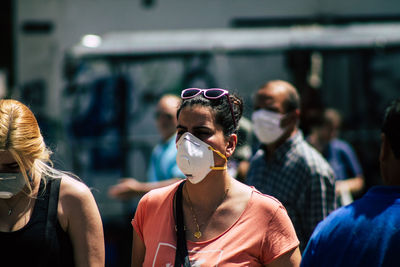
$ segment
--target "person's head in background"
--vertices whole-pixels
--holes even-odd
[[[182,97],[183,101],[177,113],[178,122],[177,145],[181,137],[187,133],[194,136],[211,147],[214,155],[214,166],[226,169],[227,163],[227,159],[232,155],[235,150],[237,142],[237,136],[238,126],[243,110],[243,102],[239,97],[223,89],[216,88],[210,89],[204,89],[190,88],[182,91]]]
[[[0,173],[21,173],[24,178],[28,194],[32,193],[32,187],[41,176],[41,174],[47,170],[46,163],[51,163],[50,158],[51,152],[47,149],[39,128],[36,118],[29,108],[20,102],[15,100],[7,99],[2,99],[0,103]]]
[[[324,141],[328,142],[333,139],[338,137],[339,131],[341,124],[341,117],[340,113],[336,110],[332,108],[328,108],[324,110],[322,120],[323,118],[323,123],[321,129],[321,135]]]
[[[383,180],[386,185],[400,185],[400,97],[391,103],[387,108],[384,117],[382,128],[382,132],[381,137],[382,139],[380,155],[380,163],[381,175]]]
[[[177,96],[171,94],[167,94],[162,97],[159,101],[157,106],[155,115],[157,127],[163,141],[166,141],[176,133],[177,119],[176,117],[177,111],[181,103],[181,99]]]
[[[254,110],[252,118],[255,133],[260,142],[267,145],[273,144],[277,146],[282,143],[295,133],[296,133],[300,117],[300,97],[295,87],[288,82],[280,80],[275,80],[265,83],[256,93],[254,99]]]
[[[340,113],[336,110],[332,108],[327,108],[317,115],[315,117],[312,121],[310,127],[310,133],[311,143],[315,144],[318,150],[322,149],[332,140],[338,137],[341,124],[341,117]]]

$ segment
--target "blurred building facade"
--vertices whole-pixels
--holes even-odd
[[[371,149],[376,152],[375,137],[378,130],[377,122],[387,101],[398,93],[400,79],[398,50],[376,45],[359,49],[307,49],[256,54],[242,54],[228,57],[217,54],[209,58],[195,57],[185,61],[172,59],[166,60],[136,61],[132,64],[124,64],[110,67],[109,61],[95,66],[82,64],[75,67],[72,74],[66,61],[67,52],[88,34],[104,35],[110,32],[159,31],[167,30],[220,29],[278,27],[310,25],[344,25],[350,23],[399,22],[400,5],[397,0],[338,1],[318,0],[294,1],[205,1],[109,0],[34,0],[4,1],[4,7],[10,11],[8,18],[12,26],[11,52],[13,61],[2,63],[8,71],[9,95],[26,100],[43,120],[42,127],[46,127],[50,145],[60,154],[59,164],[84,176],[90,175],[88,151],[71,149],[71,136],[80,138],[79,148],[96,145],[98,140],[108,140],[111,157],[101,159],[101,147],[93,148],[102,170],[108,168],[101,160],[109,162],[110,167],[123,168],[121,175],[144,176],[145,164],[138,164],[131,168],[118,164],[127,154],[132,162],[145,161],[149,150],[156,142],[158,137],[150,118],[157,97],[164,92],[177,92],[184,86],[192,84],[202,86],[220,86],[238,91],[246,99],[246,115],[251,113],[251,94],[264,82],[270,79],[285,79],[294,83],[302,93],[304,114],[321,106],[328,106],[338,108],[344,115],[343,136],[355,145],[367,165],[371,167],[375,153],[368,153]],[[140,152],[129,154],[129,144],[123,155],[113,148],[122,146],[114,137],[122,134],[129,135],[130,145]],[[371,183],[377,183],[376,170],[372,169]],[[116,84],[134,89],[113,90]],[[104,133],[97,129],[107,128],[107,124],[112,128]],[[98,135],[91,141],[90,129]],[[131,99],[122,105],[117,105],[122,99]],[[103,120],[87,124],[92,119]],[[72,78],[77,78],[74,84],[70,84]],[[304,119],[304,131],[307,125]]]
[[[103,217],[111,222],[119,218],[127,221],[135,205],[135,200],[130,203],[122,203],[108,199],[106,195],[107,188],[122,176],[145,177],[146,165],[151,149],[159,139],[152,117],[158,97],[165,93],[177,93],[186,86],[221,87],[237,91],[245,100],[245,115],[250,116],[252,108],[252,94],[265,82],[271,79],[283,79],[294,83],[301,93],[303,101],[303,116],[302,127],[306,134],[308,116],[326,106],[338,109],[343,115],[342,137],[353,145],[361,161],[368,186],[380,183],[378,170],[379,130],[384,106],[400,93],[400,42],[376,38],[375,42],[362,46],[343,46],[335,44],[335,40],[318,46],[291,47],[290,49],[272,49],[261,52],[220,53],[217,49],[210,53],[193,52],[178,56],[133,56],[129,53],[115,57],[100,57],[94,60],[76,60],[69,57],[72,48],[81,43],[83,36],[90,34],[102,36],[115,32],[181,31],[224,29],[281,29],[309,27],[346,27],[350,25],[388,25],[385,30],[391,31],[391,25],[400,25],[400,2],[396,0],[337,0],[268,1],[248,0],[161,1],[155,0],[7,0],[2,2],[2,24],[7,37],[2,47],[0,66],[0,94],[2,77],[6,77],[9,90],[3,94],[25,101],[37,115],[48,144],[56,153],[55,165],[75,172],[92,187]],[[347,35],[350,42],[365,33],[356,31]]]

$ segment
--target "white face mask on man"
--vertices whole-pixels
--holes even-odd
[[[26,184],[26,182],[24,176],[20,173],[0,173],[0,198],[5,199],[6,199],[10,198],[18,193],[23,189]]]
[[[283,115],[279,113],[270,111],[263,109],[253,112],[252,117],[253,126],[255,134],[261,143],[265,144],[269,144],[273,143],[279,139],[285,131],[280,125]]]
[[[226,164],[222,167],[216,167],[214,161],[213,151],[223,158],[227,161],[227,159],[224,155],[190,133],[186,131],[180,138],[176,143],[177,147],[177,153],[176,160],[178,166],[192,184],[196,184],[202,181],[207,175],[211,170],[224,170],[227,168]]]

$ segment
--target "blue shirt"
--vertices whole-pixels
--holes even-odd
[[[362,175],[362,169],[354,151],[350,145],[344,141],[337,139],[333,139],[326,147],[323,151],[323,155],[327,160],[331,166],[335,174],[335,180],[344,180],[349,178],[353,178],[359,175]]]
[[[340,208],[327,217],[324,221],[319,224],[312,236],[303,255],[301,267],[313,266],[322,266],[326,267],[335,266],[366,266],[370,267],[379,266],[400,266],[400,186],[377,186],[372,188],[360,199],[347,206]]]
[[[177,151],[175,142],[176,136],[175,134],[166,141],[167,142],[160,143],[153,149],[150,160],[149,164],[148,173],[147,172],[149,182],[153,182],[167,180],[173,178],[183,178],[185,177],[179,168],[176,163],[176,159]]]
[[[264,149],[259,149],[252,159],[247,177],[247,183],[254,186],[263,193],[273,196],[283,203],[293,223],[298,237],[300,241],[300,248],[304,249],[315,227],[321,221],[336,207],[335,202],[334,179],[333,171],[325,159],[312,147],[304,140],[302,132],[298,130],[298,133],[283,144],[275,151],[271,159],[266,158]]]

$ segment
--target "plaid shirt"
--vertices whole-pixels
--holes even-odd
[[[296,230],[300,243],[300,250],[304,249],[316,225],[326,217],[329,213],[335,209],[334,175],[332,169],[322,156],[304,140],[302,132],[298,131],[295,135],[279,147],[275,152],[272,158],[268,160],[265,156],[265,152],[261,147],[257,152],[252,159],[247,179],[248,184],[254,186],[263,193],[276,197],[286,208]]]

